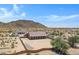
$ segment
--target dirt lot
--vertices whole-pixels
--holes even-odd
[[[26,47],[27,49],[32,50],[39,50],[43,48],[52,48],[51,44],[50,43],[51,40],[49,39],[44,39],[34,40],[30,40],[27,38],[21,38],[21,39]],[[31,53],[31,55],[58,55],[56,53],[50,50],[44,50],[40,51],[36,53]]]
[[[34,40],[30,40],[26,38],[22,38],[21,40],[23,41],[25,45],[28,45],[33,49],[31,50],[37,50],[43,48],[52,48],[52,45],[50,44],[51,40],[49,39],[44,39]],[[26,43],[27,43],[28,44],[26,44]],[[27,48],[28,48],[28,47],[27,46]]]
[[[70,48],[68,51],[70,55],[79,55],[79,49],[75,48]]]

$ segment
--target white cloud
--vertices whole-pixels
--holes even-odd
[[[10,10],[9,10],[6,8],[0,8],[0,21],[5,22],[9,22],[15,20],[16,19],[20,19],[21,17],[21,19],[26,16],[26,13],[24,12],[20,12],[20,6],[14,5],[13,4],[13,8]],[[4,20],[5,21],[3,21],[3,20]]]
[[[26,16],[26,13],[24,12],[20,15],[24,17]]]
[[[4,14],[7,13],[7,9],[3,8],[0,8],[0,11],[4,13]]]
[[[0,8],[0,18],[8,17],[12,16],[12,13],[7,11],[7,9],[5,8]],[[2,12],[2,13],[1,14],[1,12]]]
[[[53,15],[43,16],[39,16],[32,19],[35,19],[35,21],[39,22],[49,27],[73,27],[78,26],[79,18],[79,14],[74,14],[72,15],[68,15],[64,16],[60,15]]]
[[[78,13],[77,15],[70,15],[66,16],[54,15],[42,16],[37,17],[37,19],[44,19],[46,21],[50,21],[55,22],[59,21],[68,20],[79,17]]]
[[[13,6],[13,10],[17,12],[19,11],[19,7],[15,4]]]
[[[4,22],[7,21],[7,17],[8,19],[13,17],[14,16],[12,12],[13,11],[9,11],[5,8],[0,8],[0,21],[3,21],[4,19]],[[1,14],[1,12],[2,12],[2,13]]]

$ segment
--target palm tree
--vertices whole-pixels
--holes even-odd
[[[71,47],[75,48],[77,46],[74,44],[79,43],[79,37],[77,36],[73,36],[75,37],[70,37],[68,40]]]
[[[56,52],[60,54],[67,54],[67,50],[69,47],[69,45],[64,41],[59,38],[52,40],[52,42],[51,43]]]

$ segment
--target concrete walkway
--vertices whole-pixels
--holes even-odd
[[[30,40],[26,38],[27,39],[21,39],[20,37],[20,41],[21,41],[23,45],[26,50],[32,50],[34,48],[31,47],[29,42],[26,42]]]

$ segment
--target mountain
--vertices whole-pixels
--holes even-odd
[[[46,28],[46,26],[41,24],[40,23],[29,20],[16,20],[18,21],[13,21],[8,23],[4,23],[0,22],[0,28]]]

